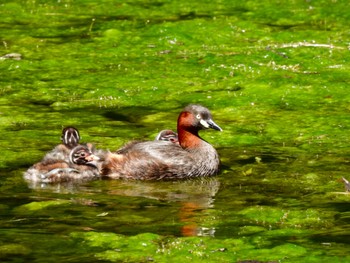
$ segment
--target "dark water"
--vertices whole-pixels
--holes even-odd
[[[87,262],[93,261],[112,262],[238,262],[252,260],[260,262],[349,262],[350,196],[346,191],[341,177],[349,178],[349,98],[348,1],[240,2],[232,1],[170,2],[128,1],[15,1],[0,4],[1,67],[0,88],[0,262]],[[208,179],[166,182],[95,181],[81,185],[27,184],[22,177],[23,172],[58,144],[62,126],[73,125],[79,129],[84,142],[93,142],[96,147],[113,150],[133,139],[152,139],[161,129],[175,129],[178,112],[189,103],[201,103],[209,108],[224,132],[204,131],[200,135],[215,146],[222,160],[222,171],[218,176]],[[4,56],[13,52],[21,55]]]

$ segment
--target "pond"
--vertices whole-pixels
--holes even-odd
[[[227,1],[108,1],[84,0],[39,1],[17,0],[0,4],[0,68],[0,150],[0,256],[1,262],[48,262],[81,262],[227,262],[350,262],[350,194],[346,191],[342,177],[349,179],[350,143],[348,133],[350,125],[349,64],[350,15],[348,1]],[[62,128],[71,125],[79,129],[83,142],[91,142],[98,148],[113,150],[134,139],[152,140],[161,129],[176,129],[176,120],[182,108],[191,103],[202,104],[211,110],[215,122],[223,128],[223,132],[203,131],[199,134],[217,149],[222,163],[220,175],[203,179],[163,182],[148,182],[117,180],[98,180],[82,184],[29,184],[23,180],[23,173],[59,143]]]

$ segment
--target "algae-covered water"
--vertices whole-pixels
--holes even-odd
[[[0,1],[0,177],[0,262],[308,262],[350,262],[350,196],[345,190],[342,177],[350,179],[349,103],[350,61],[350,3],[344,0],[295,1],[233,1],[225,0],[203,1],[122,1],[68,0],[54,1]],[[92,142],[99,148],[114,150],[132,139],[152,140],[161,129],[175,129],[177,116],[183,107],[190,103],[202,104],[210,109],[216,123],[223,127],[224,132],[204,131],[200,135],[215,146],[221,157],[222,169],[219,175],[210,179],[166,182],[96,181],[80,185],[63,185],[27,184],[22,177],[23,172],[58,144],[62,127],[72,125],[79,129],[84,142]]]

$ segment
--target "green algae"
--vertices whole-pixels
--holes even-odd
[[[21,256],[27,255],[30,254],[31,250],[26,247],[22,245],[18,244],[6,244],[0,246],[0,254],[2,258],[6,258],[6,256],[14,255]]]
[[[52,201],[47,201],[33,202],[17,207],[18,210],[27,210],[32,212],[48,208],[48,207],[64,205],[70,202],[66,200],[50,200]]]
[[[20,254],[27,260],[45,261],[50,249],[54,261],[89,261],[93,258],[107,261],[206,262],[272,261],[287,262],[350,262],[348,254],[349,195],[344,192],[341,177],[348,178],[349,78],[349,14],[347,1],[259,1],[202,1],[198,2],[166,1],[18,1],[1,3],[0,88],[0,171],[1,225],[0,252],[9,262]],[[38,160],[58,143],[62,126],[73,125],[80,129],[84,142],[93,142],[98,147],[114,150],[131,139],[153,139],[159,130],[168,128],[175,129],[177,114],[184,105],[195,102],[207,106],[224,132],[205,131],[200,134],[218,149],[222,162],[222,173],[213,181],[161,183],[97,182],[82,186],[28,185],[22,180],[22,172]],[[14,52],[22,54],[21,61],[1,57]]]
[[[261,248],[255,247],[247,242],[243,242],[234,239],[220,240],[209,238],[175,238],[163,237],[153,234],[146,233],[129,237],[108,233],[71,233],[73,238],[81,239],[89,246],[97,250],[105,250],[102,252],[96,252],[95,256],[101,260],[107,260],[112,262],[121,260],[126,262],[131,261],[143,262],[148,261],[187,262],[200,262],[204,260],[208,262],[226,262],[250,260],[260,261],[277,261],[286,260],[286,262],[294,262],[307,253],[306,249],[300,246],[289,243],[269,248]]]

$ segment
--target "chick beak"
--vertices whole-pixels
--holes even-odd
[[[93,154],[90,155],[85,158],[87,162],[91,162],[98,161],[101,159],[99,157]]]

